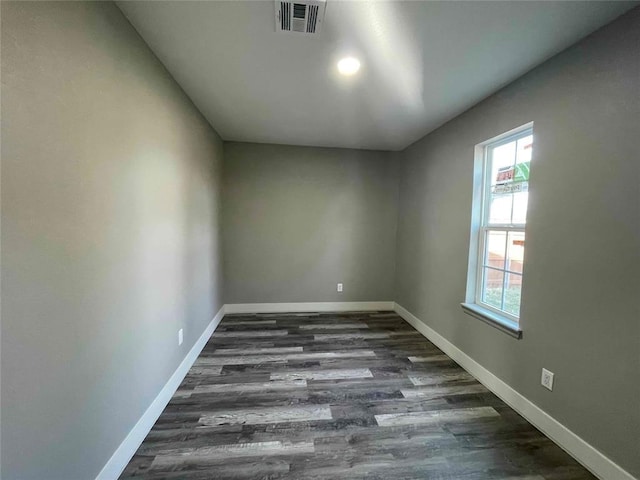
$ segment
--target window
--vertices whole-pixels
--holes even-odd
[[[533,146],[533,135],[531,124],[479,145],[476,150],[476,168],[477,172],[474,201],[474,224],[472,228],[472,241],[470,258],[467,300],[463,307],[475,316],[484,315],[483,321],[498,322],[500,327],[519,333],[520,300],[524,266],[525,230],[529,188],[529,175]]]

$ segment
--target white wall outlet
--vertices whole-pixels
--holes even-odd
[[[183,342],[183,330],[181,327],[178,332],[178,345],[181,345]]]
[[[553,390],[554,373],[544,368],[542,370],[541,383],[544,387],[551,391]]]
[[[343,283],[337,283],[337,292],[343,292]]]

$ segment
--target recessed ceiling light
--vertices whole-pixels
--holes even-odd
[[[359,71],[360,67],[360,62],[357,58],[351,57],[347,57],[340,60],[337,65],[338,71],[342,74],[348,76],[353,75]]]

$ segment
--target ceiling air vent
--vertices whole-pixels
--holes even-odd
[[[275,20],[277,32],[296,32],[310,34],[318,34],[324,17],[326,3],[325,0],[305,0],[293,2],[275,0]]]

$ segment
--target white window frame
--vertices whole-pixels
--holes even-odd
[[[482,302],[482,292],[484,267],[488,265],[488,261],[485,257],[485,246],[488,231],[493,231],[516,232],[525,232],[526,223],[518,224],[511,223],[489,224],[489,211],[491,199],[491,177],[490,154],[491,150],[510,142],[533,134],[533,121],[477,145],[475,151],[474,190],[472,212],[472,221],[467,288],[466,301],[462,305],[465,312],[512,334],[518,338],[521,336],[520,317]],[[511,273],[519,275],[524,279],[524,264],[522,273],[518,272],[510,272],[505,264],[503,269],[494,268],[494,270],[505,272],[503,283],[502,304],[504,304],[506,274]]]

